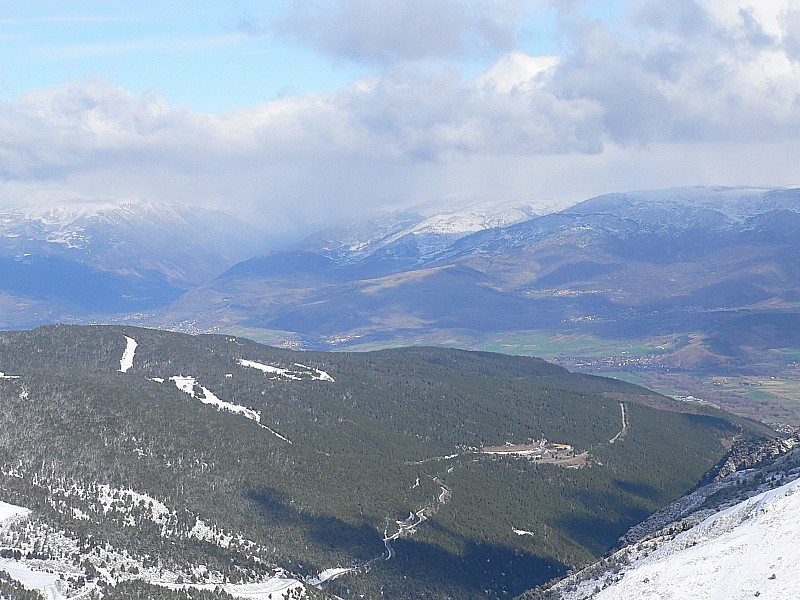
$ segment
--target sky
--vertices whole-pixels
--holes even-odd
[[[178,1],[0,0],[0,208],[58,203],[147,199],[193,203],[222,209],[279,230],[297,231],[372,208],[448,199],[568,203],[609,192],[683,185],[794,186],[800,184],[796,158],[800,151],[800,0],[284,0]]]

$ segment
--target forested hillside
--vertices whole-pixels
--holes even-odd
[[[768,429],[713,409],[676,402],[615,380],[579,375],[536,359],[421,347],[366,353],[297,353],[227,336],[192,336],[138,328],[53,326],[0,334],[0,500],[32,511],[0,524],[0,545],[4,558],[57,569],[65,597],[91,588],[107,597],[136,597],[149,587],[202,595],[224,585],[272,585],[293,580],[280,594],[331,592],[341,597],[442,598],[510,597],[605,553],[629,527],[693,487],[720,459],[734,436],[768,436]]]

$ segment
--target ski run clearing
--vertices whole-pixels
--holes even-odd
[[[611,439],[609,441],[610,444],[614,444],[617,440],[624,436],[627,431],[628,427],[625,408],[624,404],[621,401],[619,404],[621,411],[621,417],[622,427],[620,431]]]
[[[290,444],[293,443],[289,439],[267,426],[261,423],[261,415],[256,411],[243,406],[224,401],[220,399],[205,387],[199,385],[193,376],[170,376],[171,381],[175,382],[177,388],[194,398],[198,399],[205,404],[215,406],[218,410],[222,410],[242,415],[246,418],[254,421],[280,439]],[[195,390],[199,387],[202,392],[202,396],[198,395]]]
[[[243,366],[259,370],[267,374],[275,376],[272,379],[277,379],[281,378],[299,381],[304,380],[311,380],[332,382],[336,381],[328,373],[322,370],[301,364],[296,362],[294,366],[299,368],[299,370],[286,369],[249,360],[243,359],[239,359],[239,364]]]
[[[127,344],[120,362],[120,372],[125,373],[133,366],[135,351],[138,344],[134,339],[127,336],[125,336]]]
[[[220,399],[205,387],[199,385],[196,379],[191,376],[181,376],[170,376],[170,380],[176,384],[177,388],[193,397],[198,399],[205,404],[209,404],[215,406],[219,410],[223,410],[244,416],[244,417],[254,421],[260,423],[261,417],[259,413],[243,406],[227,402]],[[196,394],[195,390],[198,386],[202,392],[202,396]]]

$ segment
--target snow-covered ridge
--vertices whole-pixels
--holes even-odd
[[[582,214],[587,211],[614,212],[622,206],[627,213],[647,214],[654,209],[668,212],[703,209],[716,212],[724,216],[729,222],[741,222],[755,215],[778,209],[800,211],[800,191],[792,190],[757,188],[735,188],[696,186],[609,194],[590,199],[569,209],[565,212]]]
[[[427,217],[409,229],[407,233],[420,234],[426,233],[435,234],[468,234],[492,228],[507,226],[538,216],[549,211],[542,206],[537,210],[530,206],[521,204],[514,204],[494,205],[480,204],[462,208],[446,209]]]
[[[420,204],[406,209],[375,212],[360,221],[324,229],[300,244],[301,248],[327,255],[344,264],[357,262],[404,239],[410,239],[422,256],[430,256],[441,251],[460,238],[484,230],[512,225],[563,209],[566,203],[558,204],[550,200],[540,201],[513,201],[499,202],[467,200],[462,198]]]
[[[147,200],[107,201],[87,201],[71,200],[67,202],[24,206],[4,210],[0,214],[0,232],[3,226],[22,220],[39,224],[47,230],[52,231],[73,227],[80,222],[90,218],[99,217],[113,217],[130,216],[136,214],[153,213],[163,215],[176,216],[177,213],[171,204]]]
[[[631,598],[659,600],[688,598],[701,599],[761,597],[779,599],[800,597],[800,511],[800,478],[759,494],[709,516],[695,526],[674,536],[666,530],[659,535],[623,549],[605,561],[608,570],[586,569],[596,575],[583,579],[568,578],[556,584],[550,591],[559,591],[561,600],[626,600]]]

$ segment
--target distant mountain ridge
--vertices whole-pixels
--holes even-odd
[[[436,345],[546,355],[570,367],[612,374],[620,370],[681,395],[728,403],[731,397],[686,377],[676,386],[674,374],[700,371],[721,376],[774,377],[787,383],[763,388],[780,402],[766,405],[739,385],[735,409],[761,419],[760,406],[769,410],[773,421],[800,419],[800,409],[793,408],[794,355],[800,351],[800,286],[800,189],[694,187],[606,194],[562,209],[543,203],[439,203],[364,215],[356,221],[326,228],[287,250],[265,251],[266,238],[224,215],[186,208],[106,209],[105,217],[76,214],[5,218],[0,243],[0,326],[15,327],[55,322],[121,322],[188,332],[229,332],[280,345],[308,349],[371,349],[409,345]]]
[[[683,188],[676,190],[606,195],[554,212],[506,226],[482,229],[426,251],[420,248],[415,232],[420,222],[403,213],[390,216],[380,224],[381,238],[371,227],[346,229],[337,243],[329,239],[335,231],[313,237],[295,251],[275,253],[243,263],[203,289],[194,290],[179,302],[201,316],[211,308],[205,299],[232,298],[244,326],[294,332],[313,348],[327,335],[348,339],[409,340],[415,331],[453,330],[479,335],[499,327],[480,324],[488,309],[481,299],[492,295],[492,303],[510,318],[508,329],[575,329],[581,321],[593,332],[626,327],[624,320],[652,330],[659,325],[641,322],[657,314],[656,320],[677,319],[686,328],[696,321],[697,310],[744,309],[791,306],[800,296],[796,284],[800,266],[795,250],[800,234],[800,190],[741,190],[714,188]],[[269,285],[269,304],[263,307],[246,291]],[[432,305],[447,296],[450,310],[445,322]],[[385,327],[391,321],[419,321],[418,327]],[[298,263],[303,262],[301,291],[294,283]],[[276,292],[283,287],[295,290],[282,297]]]
[[[392,254],[403,248],[413,248],[417,259],[430,258],[459,239],[476,232],[514,224],[557,210],[553,204],[545,201],[524,203],[511,201],[502,203],[456,201],[427,203],[410,208],[389,212],[381,211],[374,216],[325,229],[310,236],[298,244],[294,249],[325,255],[342,264],[359,262],[378,252]]]

